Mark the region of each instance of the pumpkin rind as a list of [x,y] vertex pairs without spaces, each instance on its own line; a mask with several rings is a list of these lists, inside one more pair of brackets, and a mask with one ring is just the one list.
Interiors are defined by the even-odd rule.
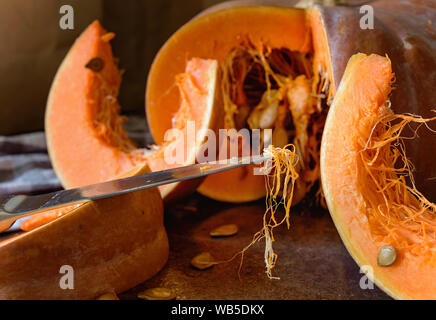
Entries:
[[[163,204],[158,188],[153,188],[119,196],[90,202],[83,205],[50,223],[0,242],[0,299],[93,299],[108,292],[120,293],[150,278],[164,266],[168,258],[169,248],[167,236],[163,223]],[[74,290],[65,290],[60,287],[60,282],[65,273],[60,273],[60,267],[66,265],[73,267]],[[136,174],[147,173],[148,169],[142,168]]]
[[[351,82],[347,83],[343,76],[349,59],[358,52],[370,54],[388,55],[392,61],[393,71],[396,76],[395,89],[390,96],[394,113],[411,113],[425,117],[435,116],[432,111],[435,98],[436,64],[436,4],[429,0],[374,0],[370,4],[374,10],[375,29],[362,29],[359,22],[362,17],[360,6],[350,7],[329,7],[315,6],[305,11],[306,22],[295,27],[298,34],[305,34],[300,29],[306,27],[311,28],[313,43],[309,51],[313,50],[315,60],[314,71],[320,66],[323,71],[327,72],[330,83],[330,93],[332,97],[336,96],[342,79],[342,91],[353,92]],[[150,73],[147,86],[147,104],[146,109],[152,134],[158,140],[167,121],[156,116],[156,94],[171,84],[171,75],[161,75],[162,66],[173,63],[173,68],[180,69],[182,61],[179,57],[188,53],[193,56],[197,54],[206,57],[212,56],[209,43],[215,41],[215,33],[211,31],[199,52],[192,44],[193,39],[199,38],[195,30],[207,18],[213,21],[214,17],[246,12],[262,11],[280,15],[293,10],[276,1],[235,1],[222,4],[207,10],[177,32],[164,46],[156,58]],[[335,169],[328,159],[335,160],[335,153],[339,153],[339,161],[343,161],[340,144],[331,147],[335,135],[342,137],[347,142],[347,133],[341,133],[340,121],[333,126],[331,120],[323,139],[322,151],[324,171],[322,175],[324,189],[331,214],[346,246],[359,265],[369,264],[374,266],[378,247],[372,242],[363,218],[359,216],[357,195],[350,199],[356,206],[355,216],[350,218],[338,204],[334,197],[346,193],[345,188],[353,184],[352,174],[346,175],[342,172],[335,173],[344,180],[338,187],[328,181],[327,172]],[[416,267],[411,263],[404,267],[404,258],[400,254],[399,259],[390,271],[376,267],[375,282],[394,298],[436,298],[436,293],[432,287],[425,288],[425,282],[434,282],[434,268],[417,258]],[[417,187],[429,200],[436,201],[436,189],[432,177],[436,176],[436,140],[433,133],[422,129],[419,138],[406,142],[407,154],[416,168],[415,176]],[[366,99],[386,100],[390,91],[391,66],[379,56],[375,65],[384,65],[384,72],[377,86],[384,88],[383,94],[374,90],[373,84],[376,79],[363,75],[369,81],[360,93]],[[220,60],[224,45],[217,41],[221,50],[215,57]],[[349,126],[349,135],[356,135],[355,127]],[[222,31],[223,25],[214,25],[216,21],[210,23],[218,30]],[[406,281],[402,284],[399,270],[404,273]],[[349,65],[357,65],[358,58],[353,58]],[[382,71],[368,67],[367,73]],[[235,201],[240,198],[236,195],[225,201]],[[229,37],[228,43],[232,44],[236,43],[235,38]],[[218,199],[222,196],[205,193],[210,197]],[[338,113],[333,106],[333,115],[329,115],[330,120]],[[362,237],[352,234],[354,229],[361,233]],[[420,278],[419,283],[412,284],[414,277]],[[267,38],[272,39],[277,35],[270,33]],[[292,34],[293,29],[289,29],[287,33]],[[427,275],[420,276],[420,270]],[[356,103],[359,108],[366,107]],[[227,184],[233,184],[230,178]],[[270,20],[265,19],[265,25]],[[280,18],[275,21],[280,24]]]
[[[330,54],[333,82],[338,87],[348,61],[352,55],[358,53],[388,55],[392,62],[393,70],[396,76],[395,87],[400,88],[393,91],[390,99],[395,113],[410,113],[426,117],[433,117],[435,95],[434,88],[436,81],[436,4],[430,0],[377,0],[370,3],[374,10],[374,29],[361,29],[359,23],[362,15],[359,11],[359,7],[327,7],[317,6],[315,10],[319,12],[327,39],[326,40]],[[407,153],[416,167],[415,177],[418,188],[431,200],[436,201],[436,192],[435,183],[427,178],[436,176],[436,153],[430,151],[436,149],[436,140],[431,132],[423,130],[418,138],[406,143]]]

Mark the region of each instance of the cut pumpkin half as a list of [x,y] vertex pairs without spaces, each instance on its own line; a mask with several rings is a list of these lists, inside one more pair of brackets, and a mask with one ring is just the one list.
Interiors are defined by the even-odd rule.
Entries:
[[[177,86],[182,98],[177,103],[177,112],[173,114],[174,128],[183,134],[182,139],[176,135],[170,135],[166,142],[151,150],[137,148],[132,140],[127,135],[124,129],[126,118],[120,115],[120,106],[117,100],[118,92],[121,82],[121,74],[113,57],[109,41],[115,35],[105,31],[97,21],[88,27],[78,39],[70,50],[59,69],[53,82],[48,99],[46,113],[46,134],[49,154],[56,173],[65,188],[72,188],[110,180],[129,171],[137,172],[137,169],[147,165],[152,171],[156,171],[195,163],[198,150],[206,137],[207,129],[214,129],[217,117],[214,106],[215,101],[218,97],[217,84],[217,64],[215,60],[192,59],[187,62],[185,70],[177,76]],[[161,193],[166,202],[193,192],[201,181],[195,180],[177,183],[160,187]],[[168,161],[164,158],[168,148],[177,149],[176,143],[184,151],[177,161]],[[195,143],[188,143],[187,138],[189,121],[195,124]],[[170,113],[163,105],[160,113]]]
[[[293,7],[300,1],[260,0],[242,1],[229,1],[209,8],[180,28],[162,47],[154,61],[148,77],[146,97],[146,110],[150,130],[157,143],[163,141],[165,131],[171,127],[172,114],[176,112],[180,96],[174,85],[176,75],[184,70],[186,60],[195,57],[218,60],[220,72],[221,107],[223,114],[219,128],[252,129],[262,130],[262,144],[270,142],[278,148],[290,143],[294,144],[300,160],[298,170],[299,178],[296,183],[294,203],[299,202],[310,191],[319,191],[320,166],[320,142],[327,112],[343,74],[346,65],[350,57],[357,52],[388,54],[392,59],[399,77],[398,85],[404,87],[403,92],[393,94],[392,99],[398,112],[410,112],[428,117],[428,110],[423,110],[424,105],[434,98],[426,75],[428,70],[436,70],[436,55],[429,49],[434,47],[434,28],[430,21],[436,21],[436,10],[431,1],[405,1],[377,0],[370,2],[374,11],[375,29],[360,28],[361,15],[360,6],[332,7],[315,6],[304,9]],[[251,168],[238,169],[207,177],[197,191],[216,200],[234,202],[245,202],[265,197],[263,176],[254,176]],[[426,159],[422,157],[415,157],[417,183],[423,186],[432,196],[436,196],[427,180],[429,168],[436,174],[430,160],[436,161],[434,154]],[[228,155],[226,148],[221,148],[220,154]],[[159,112],[163,108],[170,113]]]
[[[171,114],[176,112],[175,104],[179,99],[179,93],[175,90],[168,91],[174,82],[174,75],[184,68],[185,56],[213,59],[219,61],[221,105],[215,106],[223,111],[219,128],[240,130],[249,129],[256,129],[261,131],[260,151],[270,141],[276,146],[284,146],[291,142],[296,144],[306,173],[298,182],[295,199],[297,203],[316,182],[319,175],[319,167],[316,160],[309,160],[319,158],[319,140],[322,130],[322,118],[326,110],[322,110],[322,101],[310,95],[314,89],[312,64],[313,58],[310,28],[305,11],[287,6],[282,7],[266,6],[246,6],[233,2],[210,9],[188,23],[172,36],[163,47],[155,59],[150,72],[147,84],[147,118],[153,136],[158,143],[163,139],[164,133],[171,125]],[[253,175],[253,167],[245,167],[207,177],[198,190],[202,194],[217,200],[231,202],[247,202],[265,197],[264,176]],[[231,148],[220,146],[220,159],[242,156],[228,153]],[[167,106],[170,111],[167,115],[159,112],[160,106]],[[315,121],[319,126],[311,126],[309,135],[307,129]],[[302,121],[292,121],[293,115]],[[242,140],[234,139],[235,143]]]
[[[163,203],[157,187],[110,198],[93,201],[76,205],[60,210],[52,210],[32,216],[23,227],[27,232],[16,234],[0,242],[0,299],[93,299],[107,292],[123,292],[147,280],[163,268],[168,258],[169,248],[167,236],[163,221]],[[143,174],[150,171],[145,166],[130,174]],[[61,282],[64,274],[74,275],[69,281]],[[68,285],[72,290],[65,289],[62,285]]]
[[[396,115],[392,112],[389,99],[393,78],[390,60],[385,56],[357,54],[351,58],[339,87],[328,115],[322,140],[321,167],[323,189],[330,213],[345,245],[360,267],[369,266],[373,269],[368,275],[386,292],[395,298],[422,299],[436,299],[436,258],[435,254],[436,242],[436,205],[432,203],[415,187],[412,172],[412,165],[406,157],[408,153],[401,136],[407,134],[402,130],[410,123],[427,124],[428,120],[410,115]],[[397,258],[392,265],[384,266],[378,259],[379,251],[386,245],[396,249]],[[420,129],[420,133],[429,129],[429,127]]]

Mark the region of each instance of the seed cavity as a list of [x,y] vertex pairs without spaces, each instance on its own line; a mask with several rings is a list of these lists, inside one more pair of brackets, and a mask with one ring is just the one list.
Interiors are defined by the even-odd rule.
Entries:
[[213,256],[208,252],[203,252],[196,256],[191,260],[191,265],[195,268],[199,270],[204,270],[210,268],[216,264],[217,264],[214,260]]
[[103,69],[104,65],[104,60],[98,57],[94,57],[96,58],[92,58],[85,66],[87,68],[95,72],[99,72]]
[[396,261],[397,257],[397,251],[394,246],[388,245],[384,245],[384,246],[380,248],[379,253],[378,251],[377,264],[380,266],[391,266]]
[[176,298],[176,296],[170,289],[159,287],[155,288],[148,289],[139,293],[138,293],[137,297],[140,299],[149,300],[172,300]]
[[229,237],[237,234],[239,230],[237,225],[235,224],[226,224],[228,225],[223,225],[216,228],[211,231],[210,234],[211,237]]

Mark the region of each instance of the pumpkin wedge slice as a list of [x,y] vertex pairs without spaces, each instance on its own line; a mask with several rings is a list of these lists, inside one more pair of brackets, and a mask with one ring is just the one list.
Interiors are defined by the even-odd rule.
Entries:
[[[65,188],[71,188],[110,180],[139,166],[148,166],[153,171],[195,163],[198,149],[205,139],[206,129],[213,128],[217,117],[213,107],[216,98],[217,62],[212,60],[193,59],[188,62],[185,70],[178,75],[177,85],[183,98],[177,101],[178,113],[167,110],[163,107],[160,111],[180,120],[176,122],[176,128],[185,135],[185,139],[169,140],[153,151],[137,148],[127,135],[123,126],[127,119],[119,114],[120,106],[117,100],[118,92],[121,82],[121,73],[118,69],[113,57],[109,41],[115,36],[105,31],[97,21],[88,27],[76,41],[61,65],[53,82],[48,99],[45,119],[48,150],[55,171]],[[160,190],[165,201],[170,201],[193,192],[201,180],[194,180],[162,186]],[[164,160],[165,150],[170,144],[173,149],[175,143],[181,143],[184,150],[184,157],[179,161],[172,164]],[[196,135],[194,144],[188,144],[186,140],[188,120],[195,122]]]
[[[410,174],[411,167],[401,161],[405,150],[401,141],[396,138],[402,123],[406,125],[410,119],[422,123],[423,119],[409,116],[395,116],[390,107],[389,97],[394,76],[392,72],[390,60],[385,56],[357,54],[350,59],[328,115],[322,139],[321,156],[321,175],[323,190],[330,213],[347,249],[359,266],[371,266],[373,271],[367,275],[381,288],[392,297],[406,299],[436,299],[436,269],[434,252],[436,243],[435,234],[435,212],[436,206],[429,201],[413,186],[408,186],[406,179]],[[388,266],[377,260],[380,249],[387,245],[397,253],[397,257],[393,256]],[[393,121],[385,121],[391,117]],[[396,90],[405,90],[401,87]]]
[[[148,279],[158,272],[166,263],[169,252],[168,238],[163,223],[163,203],[158,188],[153,188],[110,198],[89,202],[73,208],[57,219],[34,229],[8,238],[0,242],[0,299],[93,299],[108,292],[123,292]],[[145,166],[130,174],[142,174],[150,171]],[[73,290],[62,288],[61,284],[73,286]],[[38,220],[36,215],[33,222]]]

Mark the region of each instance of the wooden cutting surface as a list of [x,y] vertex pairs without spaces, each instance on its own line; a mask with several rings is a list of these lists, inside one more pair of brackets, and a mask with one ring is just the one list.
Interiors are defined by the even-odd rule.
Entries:
[[[194,269],[190,264],[191,259],[199,253],[208,251],[219,261],[226,261],[250,243],[254,234],[261,229],[265,204],[261,201],[247,205],[232,205],[215,202],[195,194],[183,204],[167,209],[165,221],[170,241],[170,256],[166,267],[152,279],[120,295],[120,299],[135,299],[138,292],[152,287],[165,287],[174,291],[179,299],[391,299],[378,288],[362,290],[359,284],[362,276],[357,265],[345,249],[330,217],[328,211],[302,204],[292,211],[291,227],[288,231],[285,226],[276,229],[274,247],[279,259],[273,274],[281,280],[269,280],[265,272],[263,255],[265,242],[261,242],[253,246],[245,253],[240,272],[241,256],[237,256],[233,261],[216,265],[209,269],[201,271]],[[223,224],[238,224],[239,234],[228,238],[210,238],[209,231]]]

